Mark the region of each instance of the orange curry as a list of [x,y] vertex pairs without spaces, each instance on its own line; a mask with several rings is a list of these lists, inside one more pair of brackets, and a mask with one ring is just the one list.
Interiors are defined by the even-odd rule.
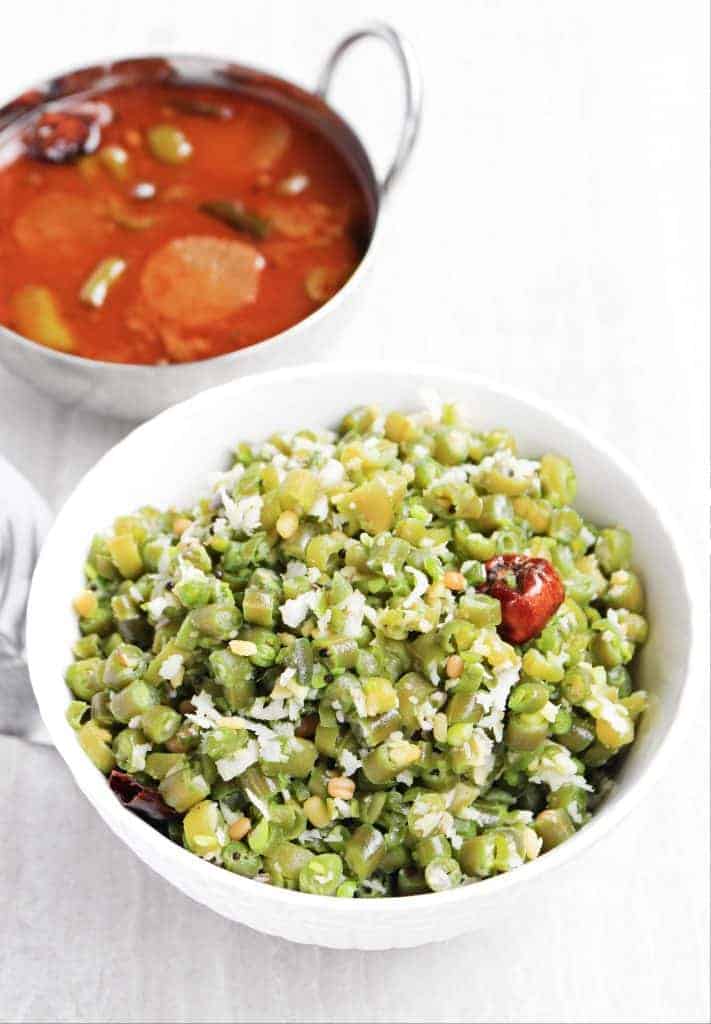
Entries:
[[191,361],[217,356],[268,338],[304,319],[343,285],[364,254],[370,232],[365,193],[344,157],[324,135],[289,111],[221,88],[150,83],[122,87],[37,110],[0,149],[0,321],[27,337],[58,350],[93,359],[144,364]]

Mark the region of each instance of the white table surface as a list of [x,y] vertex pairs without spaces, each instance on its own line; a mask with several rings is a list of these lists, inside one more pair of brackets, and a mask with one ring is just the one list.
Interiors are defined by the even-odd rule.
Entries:
[[[350,27],[376,14],[407,30],[420,55],[426,78],[426,121],[413,166],[394,200],[366,307],[345,333],[334,338],[323,358],[401,354],[434,362],[450,361],[546,396],[618,445],[667,497],[694,563],[699,606],[706,608],[706,384],[708,372],[706,137],[708,17],[705,2],[643,0],[482,0],[454,2],[237,3],[154,0],[150,4],[48,0],[13,6],[3,19],[0,94],[11,95],[44,74],[107,55],[159,50],[227,53],[311,84],[328,46]],[[300,948],[229,923],[193,904],[133,858],[97,819],[54,752],[5,738],[0,743],[0,1016],[6,1021],[595,1021],[708,1021],[708,676],[700,669],[677,777],[666,782],[613,835],[560,877],[558,892],[531,917],[446,944],[382,955]],[[55,405],[0,371],[0,446],[56,508],[90,464],[129,427]],[[376,44],[353,55],[339,81],[337,96],[383,164],[401,100],[386,54]]]

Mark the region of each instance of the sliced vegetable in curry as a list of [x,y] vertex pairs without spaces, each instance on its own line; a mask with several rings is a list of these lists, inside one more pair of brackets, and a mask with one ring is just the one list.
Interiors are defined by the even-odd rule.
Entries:
[[31,340],[64,352],[101,360],[149,364],[211,358],[271,337],[307,317],[345,284],[368,247],[371,216],[364,190],[345,157],[319,131],[292,112],[228,89],[156,82],[122,86],[87,98],[66,98],[29,113],[7,127],[0,138],[0,254],[4,270],[0,285],[0,321]]

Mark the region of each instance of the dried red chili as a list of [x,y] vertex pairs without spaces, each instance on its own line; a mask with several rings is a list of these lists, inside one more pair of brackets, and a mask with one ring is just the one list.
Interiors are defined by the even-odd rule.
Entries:
[[164,802],[158,791],[149,787],[143,787],[129,774],[114,769],[109,776],[109,786],[118,797],[123,805],[142,816],[158,821],[165,821],[179,817],[178,813]]
[[478,589],[500,601],[503,621],[498,629],[504,639],[511,643],[522,644],[539,634],[564,600],[565,592],[563,584],[557,572],[547,560],[516,554],[501,554],[487,561],[485,565],[487,575],[486,580]]
[[98,147],[101,137],[100,124],[93,118],[70,112],[57,111],[43,113],[27,131],[24,138],[29,154],[34,158],[57,164],[68,162],[81,155],[94,152]]

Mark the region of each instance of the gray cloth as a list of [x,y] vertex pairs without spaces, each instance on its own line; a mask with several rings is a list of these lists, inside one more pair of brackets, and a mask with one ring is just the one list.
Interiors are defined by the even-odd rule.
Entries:
[[31,688],[24,657],[25,611],[31,578],[42,540],[49,525],[50,515],[47,505],[25,478],[0,455],[0,733],[22,736],[37,742],[50,742],[40,718]]

